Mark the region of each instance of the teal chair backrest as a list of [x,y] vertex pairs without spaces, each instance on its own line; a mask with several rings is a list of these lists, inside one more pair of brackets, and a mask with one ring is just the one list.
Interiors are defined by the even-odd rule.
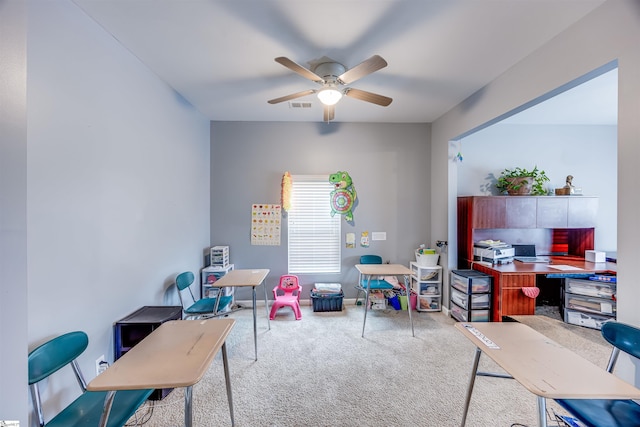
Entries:
[[88,347],[88,337],[85,332],[78,331],[64,334],[45,343],[30,352],[28,356],[28,374],[29,385],[39,382],[68,364],[78,357]]
[[618,353],[622,351],[640,360],[640,329],[626,324],[614,321],[604,322],[601,328],[601,334],[614,348],[607,370],[612,371],[617,360]]
[[[28,356],[28,380],[32,399],[39,426],[95,426],[99,425],[107,392],[92,392],[86,390],[87,386],[76,358],[82,354],[88,345],[88,335],[81,331],[74,331],[54,338],[31,351]],[[77,398],[45,423],[42,403],[38,386],[38,382],[45,379],[66,365],[71,365],[82,392]],[[107,423],[107,427],[122,427],[135,413],[153,392],[153,388],[143,390],[119,390],[115,395]]]
[[377,255],[364,255],[360,257],[360,264],[382,264],[382,257],[381,257]]
[[180,273],[176,278],[176,285],[179,291],[181,291],[189,287],[194,281],[194,275],[192,272],[188,271],[186,272]]

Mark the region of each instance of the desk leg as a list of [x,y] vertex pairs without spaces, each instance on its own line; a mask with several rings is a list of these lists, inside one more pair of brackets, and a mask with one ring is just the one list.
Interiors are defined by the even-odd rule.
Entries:
[[546,400],[544,397],[538,396],[537,399],[537,404],[539,420],[539,424],[538,422],[539,427],[547,427],[546,412]]
[[230,412],[231,424],[233,426],[235,425],[234,416],[233,402],[231,386],[229,371],[228,365],[228,361],[226,347],[226,341],[222,347],[221,351],[222,351],[223,364],[225,377],[225,381]]
[[253,309],[253,320],[254,340],[255,358],[256,362],[258,360],[257,347],[257,311],[256,302],[257,304],[256,291],[255,286],[252,287],[253,291],[252,295]]
[[367,285],[365,293],[365,307],[363,325],[362,333],[362,337],[364,337],[365,326],[366,322],[367,314],[369,303],[370,283],[371,275],[367,275]]
[[265,302],[266,317],[268,322],[268,330],[270,330],[270,312],[268,302],[267,292],[266,283],[263,281],[262,285],[264,290]]
[[414,326],[412,318],[411,307],[411,290],[409,284],[409,279],[407,275],[402,276],[404,279],[405,291],[407,295],[407,307],[409,315],[409,319],[411,324],[412,334],[413,337],[415,337]]
[[192,391],[193,386],[187,386],[184,393],[185,401],[184,413],[185,421],[185,427],[192,427]]
[[103,410],[100,420],[100,427],[106,427],[109,416],[114,398],[117,391],[108,391],[104,401]]
[[218,315],[219,303],[223,293],[223,288],[219,286],[218,291],[216,296],[216,300],[214,305],[213,314],[212,314],[214,317]]
[[471,375],[466,396],[462,419],[461,423],[461,427],[465,426],[471,397],[476,377],[480,358],[482,352],[480,348],[476,348]]

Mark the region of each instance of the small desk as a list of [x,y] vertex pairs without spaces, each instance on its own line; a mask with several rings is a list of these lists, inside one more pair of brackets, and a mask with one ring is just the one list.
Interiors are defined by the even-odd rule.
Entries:
[[[237,270],[232,270],[215,282],[215,286],[221,289],[224,287],[252,287],[253,292],[252,296],[253,310],[254,347],[255,349],[255,360],[257,361],[258,357],[257,352],[257,324],[256,291],[256,287],[263,283],[270,270],[268,269],[235,269]],[[265,303],[266,315],[267,313],[268,329],[270,330],[269,310],[266,286],[264,284]]]
[[[573,256],[550,256],[551,263],[522,263],[518,261],[502,265],[493,265],[489,266],[478,263],[473,263],[472,268],[476,270],[490,275],[494,278],[492,294],[492,314],[491,321],[501,323],[503,316],[514,315],[535,315],[536,300],[525,296],[522,292],[522,287],[535,287],[537,276],[543,275],[606,273],[616,273],[616,263],[596,263],[588,262],[584,258]],[[563,270],[552,268],[559,265],[563,265],[580,268],[578,270]]]
[[233,319],[203,319],[198,320],[176,320],[165,322],[125,354],[104,372],[92,380],[87,386],[88,391],[108,391],[101,420],[100,427],[105,427],[116,390],[157,389],[166,388],[185,387],[185,427],[192,427],[192,387],[204,376],[211,362],[221,348],[222,354],[226,386],[232,426],[234,423],[233,404],[225,341],[235,322]]
[[365,298],[365,307],[362,333],[362,337],[364,337],[365,328],[369,302],[370,284],[371,276],[395,276],[402,275],[404,279],[404,284],[407,294],[409,320],[411,324],[412,336],[415,336],[410,303],[410,293],[409,278],[412,273],[410,269],[403,265],[397,264],[357,264],[355,267],[362,275],[367,276],[367,286]]
[[[523,324],[515,322],[491,323],[475,322],[473,323],[456,323],[455,327],[466,337],[476,345],[476,349],[471,376],[466,396],[461,426],[465,425],[471,396],[476,376],[490,376],[515,379],[537,397],[539,426],[546,427],[546,399],[640,399],[640,390],[634,387],[616,376],[597,366],[529,327]],[[502,374],[477,372],[480,356],[484,352],[509,375]]]

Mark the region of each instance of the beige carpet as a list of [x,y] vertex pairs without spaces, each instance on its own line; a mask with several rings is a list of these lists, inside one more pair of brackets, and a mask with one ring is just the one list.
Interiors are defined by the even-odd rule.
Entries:
[[[252,310],[242,310],[231,315],[237,322],[227,342],[237,427],[269,426],[459,426],[475,347],[453,327],[454,321],[441,313],[414,312],[415,338],[411,334],[407,311],[371,311],[367,319],[365,338],[361,338],[363,314],[362,308],[350,305],[342,312],[313,312],[310,307],[303,307],[303,319],[297,322],[290,311],[282,309],[268,331],[264,308],[258,310],[258,362],[254,361]],[[514,380],[480,377],[476,382],[466,426],[537,426],[536,399]],[[516,316],[516,320],[527,324],[599,365],[605,367],[610,350],[596,331],[566,324],[546,316]],[[231,426],[224,383],[221,358],[219,354],[205,376],[194,388],[194,427]],[[154,411],[145,426],[183,426],[183,390],[174,390],[166,399],[143,406],[141,417],[152,407]],[[487,357],[481,359],[481,370],[499,370]],[[560,412],[554,402],[547,406]]]

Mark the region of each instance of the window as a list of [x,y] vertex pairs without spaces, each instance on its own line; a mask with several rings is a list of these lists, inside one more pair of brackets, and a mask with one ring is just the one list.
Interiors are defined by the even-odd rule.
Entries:
[[288,213],[288,271],[293,274],[302,273],[340,273],[341,263],[341,215],[331,216],[330,194],[334,187],[328,182],[328,175],[293,175],[292,179],[291,194],[291,207]]

